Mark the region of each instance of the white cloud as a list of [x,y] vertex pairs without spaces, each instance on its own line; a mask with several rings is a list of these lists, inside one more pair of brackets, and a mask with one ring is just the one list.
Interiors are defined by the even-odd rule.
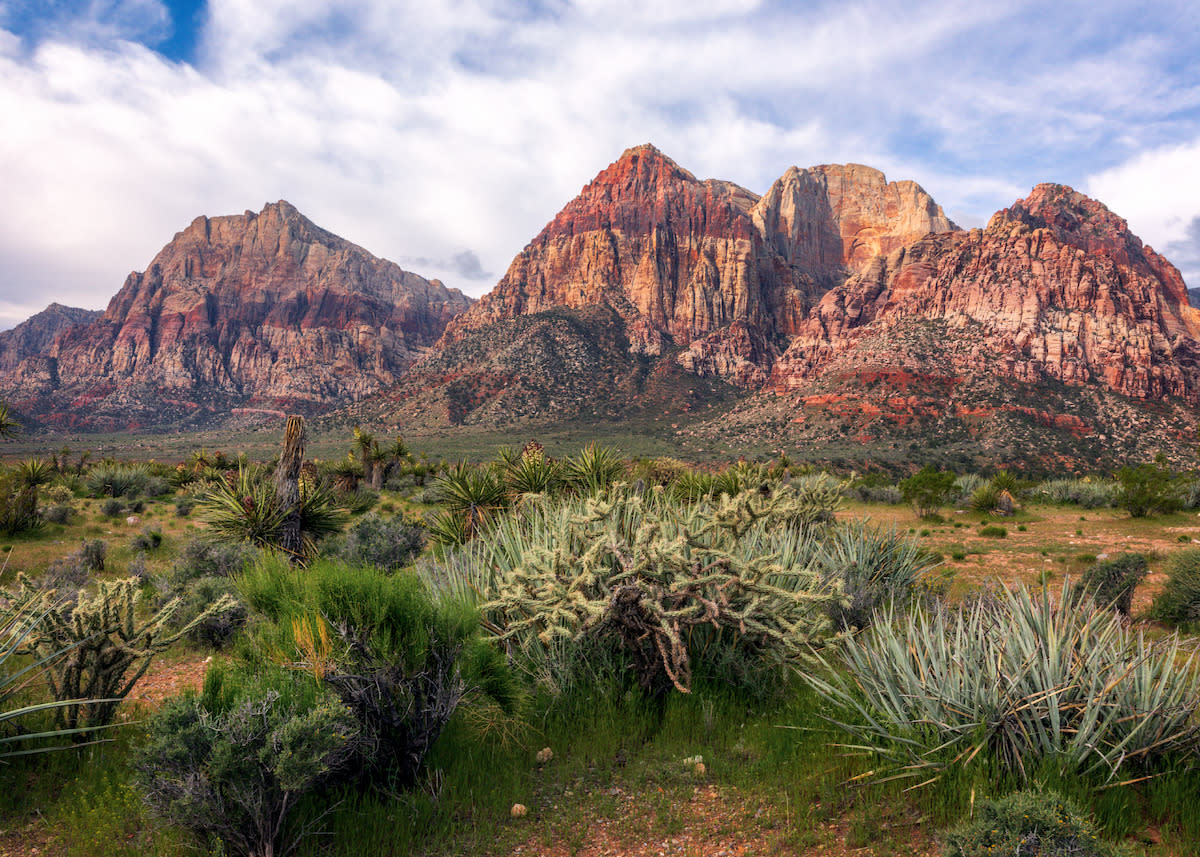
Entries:
[[[1189,143],[1155,149],[1141,153],[1121,164],[1087,178],[1086,192],[1105,203],[1110,209],[1127,220],[1134,233],[1161,252],[1168,253],[1172,247],[1182,248],[1195,238],[1189,231],[1200,214],[1200,137]],[[1193,286],[1200,286],[1200,260],[1191,259],[1189,267],[1184,268],[1185,260],[1170,259],[1180,265],[1186,280]]]
[[[503,272],[514,254],[590,179],[629,146],[651,141],[698,176],[732,179],[760,193],[790,165],[859,161],[921,183],[948,210],[982,220],[1044,179],[1078,183],[1116,160],[1133,170],[1139,151],[1186,166],[1180,139],[1200,139],[1197,46],[1180,24],[1191,12],[1164,2],[1159,16],[1124,17],[1101,35],[1095,21],[1125,16],[1119,4],[1070,2],[1054,11],[1026,2],[975,7],[939,0],[897,6],[875,0],[777,5],[748,0],[654,3],[632,0],[528,3],[517,0],[210,0],[196,65],[171,63],[135,41],[153,41],[131,24],[139,8],[152,24],[158,0],[95,1],[88,38],[64,24],[24,50],[15,36],[0,29],[0,115],[19,118],[0,135],[0,179],[11,203],[0,212],[0,302],[0,326],[56,301],[102,307],[131,268],[144,268],[156,251],[198,214],[228,214],[285,197],[318,223],[386,258],[427,260],[417,271],[477,294],[489,286],[479,272]],[[1179,239],[1190,216],[1175,177],[1165,168],[1142,170],[1149,178],[1133,199],[1178,195],[1175,227],[1163,228],[1097,191],[1156,245]]]

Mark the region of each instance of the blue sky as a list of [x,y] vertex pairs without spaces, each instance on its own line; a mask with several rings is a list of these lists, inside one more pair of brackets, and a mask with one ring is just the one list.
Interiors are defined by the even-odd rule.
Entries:
[[10,326],[54,301],[98,309],[196,215],[231,214],[286,198],[319,224],[415,271],[477,295],[492,287],[512,258],[581,187],[629,146],[651,141],[697,176],[730,179],[760,194],[789,167],[858,161],[921,184],[963,225],[979,225],[1041,181],[1060,181],[1101,199],[1200,287],[1200,19],[1188,2],[961,3],[948,0],[801,2],[754,0],[421,0],[0,0],[0,188],[0,326]]

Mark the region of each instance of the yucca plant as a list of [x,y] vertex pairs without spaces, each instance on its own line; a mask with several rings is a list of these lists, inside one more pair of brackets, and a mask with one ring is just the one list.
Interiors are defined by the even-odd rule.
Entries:
[[495,513],[508,505],[508,495],[503,483],[497,475],[490,471],[474,468],[464,462],[436,478],[433,488],[440,503],[444,505],[446,511],[430,522],[430,534],[434,541],[444,545],[458,543],[457,538],[460,534],[463,541],[468,541]]
[[[281,532],[292,510],[278,498],[276,487],[254,468],[240,467],[232,483],[224,480],[213,484],[210,491],[201,499],[202,517],[218,538],[247,542],[259,548],[282,549]],[[346,519],[346,512],[340,505],[331,487],[323,480],[302,479],[299,483],[299,502],[298,506],[300,545],[294,556],[302,560],[315,556],[319,540],[340,530]]]
[[940,562],[935,556],[922,548],[916,540],[903,537],[894,529],[884,529],[872,526],[865,522],[852,522],[841,526],[823,541],[815,559],[827,581],[838,582],[847,600],[834,605],[831,617],[838,629],[867,628],[878,610],[891,603],[904,607],[923,579]]
[[624,472],[624,467],[618,452],[612,448],[594,443],[590,443],[575,456],[567,459],[564,466],[566,481],[575,492],[585,496],[595,494],[607,488],[620,479]]
[[948,767],[981,761],[995,765],[1025,783],[1040,766],[1048,763],[1063,772],[1113,780],[1131,765],[1146,770],[1153,759],[1174,752],[1188,754],[1197,748],[1196,710],[1200,705],[1200,679],[1194,651],[1186,650],[1175,636],[1156,644],[1129,630],[1116,614],[1098,609],[1090,599],[1066,584],[1056,597],[1048,591],[1001,590],[958,609],[917,610],[901,617],[886,611],[867,634],[844,639],[841,669],[808,679],[835,709],[829,718],[848,733],[854,746],[869,749],[894,764],[899,776],[935,778]]
[[715,490],[715,477],[710,473],[688,469],[683,471],[676,475],[669,485],[669,490],[672,497],[684,502],[697,502],[704,498],[712,495]]
[[506,489],[514,500],[526,495],[548,494],[555,490],[560,483],[561,465],[556,461],[546,456],[540,444],[531,444],[526,447],[515,461],[503,466],[502,476]]

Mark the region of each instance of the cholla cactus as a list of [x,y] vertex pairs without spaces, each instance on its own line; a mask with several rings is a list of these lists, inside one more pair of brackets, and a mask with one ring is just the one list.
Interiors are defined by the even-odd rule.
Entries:
[[496,597],[481,609],[502,617],[501,638],[523,641],[535,636],[544,646],[563,638],[614,634],[632,654],[640,681],[645,689],[690,691],[691,665],[687,642],[691,630],[702,625],[735,631],[738,638],[787,660],[801,659],[829,628],[828,605],[841,599],[837,589],[825,586],[815,570],[782,564],[777,553],[738,550],[740,540],[754,527],[783,525],[814,518],[807,504],[785,487],[724,496],[716,506],[690,507],[665,501],[660,492],[613,491],[607,499],[595,498],[585,503],[583,514],[563,520],[552,540],[526,554],[496,582]]
[[[177,597],[145,621],[137,619],[137,605],[143,593],[136,578],[99,582],[92,596],[82,593],[74,604],[65,602],[48,608],[24,644],[24,650],[39,660],[58,652],[67,652],[64,657],[51,661],[45,674],[53,696],[61,705],[54,710],[58,728],[100,727],[111,723],[117,706],[146,672],[154,656],[162,652],[202,621],[233,608],[236,603],[229,594],[221,597],[182,628],[170,630],[170,621],[181,602]],[[37,590],[23,575],[20,580],[22,594]]]

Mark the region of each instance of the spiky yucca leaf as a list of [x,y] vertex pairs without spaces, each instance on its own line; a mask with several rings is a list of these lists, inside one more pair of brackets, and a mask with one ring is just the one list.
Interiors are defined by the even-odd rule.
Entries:
[[1173,751],[1191,752],[1197,745],[1196,711],[1200,704],[1200,679],[1194,651],[1185,651],[1176,637],[1154,645],[1066,584],[1056,597],[1048,591],[1002,590],[955,611],[947,608],[881,617],[869,633],[844,640],[842,667],[808,679],[840,712],[831,716],[858,745],[870,747],[912,776],[933,776],[952,765],[987,759],[1026,781],[1040,764],[1050,762],[1066,772],[1115,778],[1121,770]]

